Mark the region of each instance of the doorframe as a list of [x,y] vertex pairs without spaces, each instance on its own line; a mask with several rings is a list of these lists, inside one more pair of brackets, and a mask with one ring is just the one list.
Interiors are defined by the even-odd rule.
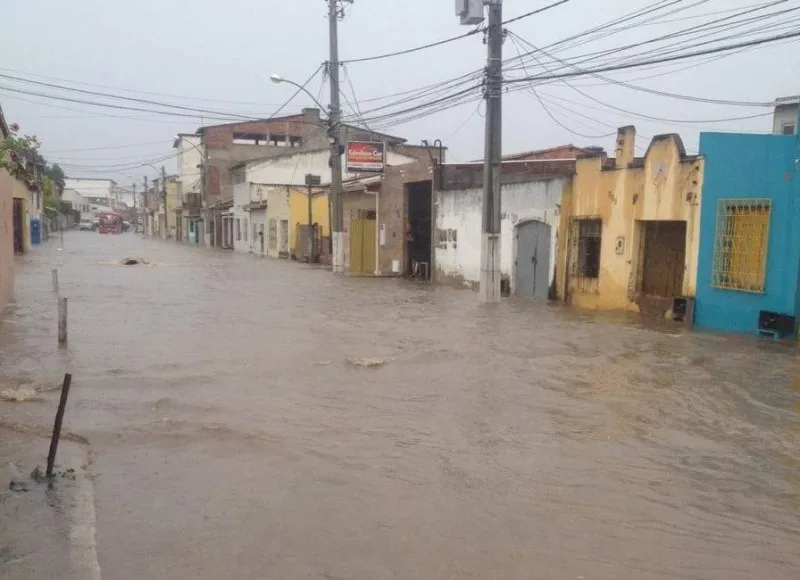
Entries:
[[542,223],[550,227],[550,259],[548,275],[548,292],[553,281],[550,277],[549,270],[554,270],[557,257],[558,217],[556,210],[552,210],[536,211],[532,211],[517,217],[512,226],[512,259],[510,279],[510,295],[516,296],[517,285],[518,243],[518,231],[520,227],[532,222],[537,222]]

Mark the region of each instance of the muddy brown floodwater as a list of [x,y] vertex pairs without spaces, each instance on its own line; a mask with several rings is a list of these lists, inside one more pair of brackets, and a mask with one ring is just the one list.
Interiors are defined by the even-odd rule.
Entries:
[[[389,280],[343,278],[298,264],[191,248],[161,241],[77,232],[36,249],[18,262],[17,301],[0,321],[0,380],[33,385],[41,401],[0,402],[0,421],[47,431],[58,395],[50,390],[67,370],[75,375],[64,428],[89,440],[98,565],[106,579],[452,579],[610,579],[797,580],[800,568],[800,366],[795,347],[645,325],[624,317],[579,313],[541,303],[509,301],[490,307],[478,303],[477,294]],[[69,297],[69,349],[56,349],[56,307],[49,280],[52,267],[59,267],[62,293]],[[153,264],[127,267],[114,264],[123,257],[142,257]]]

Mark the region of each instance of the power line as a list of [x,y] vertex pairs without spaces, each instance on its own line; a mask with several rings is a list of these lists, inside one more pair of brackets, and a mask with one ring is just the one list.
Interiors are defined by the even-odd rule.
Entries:
[[[156,106],[184,111],[189,111],[205,115],[213,115],[221,117],[227,117],[252,120],[253,116],[246,116],[228,112],[224,112],[172,104],[153,100],[117,95],[110,93],[86,90],[42,81],[38,81],[17,76],[0,73],[1,78],[48,88],[66,91],[87,95],[96,96]],[[193,117],[199,116],[196,113]]]
[[242,101],[210,98],[193,96],[193,97],[171,94],[145,91],[138,89],[132,89],[72,80],[61,77],[57,77],[32,73],[15,69],[4,68],[0,67],[0,71],[4,71],[10,73],[20,74],[25,76],[63,82],[75,85],[92,87],[144,95],[172,98],[191,101],[202,101],[241,105],[264,106],[278,106],[277,104],[256,102],[252,101]]
[[[473,36],[483,31],[483,28],[476,28],[465,33],[430,43],[402,50],[382,54],[369,57],[356,58],[340,61],[345,64],[368,62],[390,58],[409,54],[440,46],[456,41]],[[547,6],[529,12],[503,22],[503,26],[538,14],[567,3],[572,0],[559,0]]]
[[[581,72],[541,75],[504,80],[505,85],[540,80],[546,80],[576,77],[594,73],[606,72],[636,68],[651,64],[675,61],[734,50],[739,48],[759,46],[787,39],[800,37],[800,31],[779,35],[702,50],[660,58],[646,60],[636,63],[603,66],[592,69],[587,69]],[[690,100],[702,100],[704,99],[683,96],[679,97]],[[760,103],[756,106],[771,106],[771,103]],[[755,104],[748,102],[746,106],[752,106]]]

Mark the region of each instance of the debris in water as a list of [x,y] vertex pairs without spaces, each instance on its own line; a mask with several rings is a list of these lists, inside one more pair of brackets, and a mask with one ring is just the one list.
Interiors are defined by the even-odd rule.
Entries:
[[41,398],[33,387],[26,385],[21,385],[12,389],[11,388],[0,391],[0,400],[10,402],[17,402],[36,401],[41,400]]
[[383,365],[387,362],[387,359],[379,358],[366,358],[354,359],[352,358],[347,360],[352,365],[363,368],[375,368]]
[[129,266],[132,265],[137,265],[140,263],[144,263],[143,261],[131,258],[123,258],[120,262],[121,265]]
[[8,488],[12,491],[21,492],[25,492],[29,491],[28,482],[24,480],[17,467],[13,463],[9,462],[8,464],[9,482]]

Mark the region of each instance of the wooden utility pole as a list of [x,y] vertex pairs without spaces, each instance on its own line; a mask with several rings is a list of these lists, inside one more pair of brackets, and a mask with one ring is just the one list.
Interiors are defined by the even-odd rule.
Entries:
[[46,474],[48,478],[52,478],[55,459],[59,442],[65,409],[71,384],[72,375],[67,372],[64,377],[59,405],[55,419],[52,437],[47,460]]

